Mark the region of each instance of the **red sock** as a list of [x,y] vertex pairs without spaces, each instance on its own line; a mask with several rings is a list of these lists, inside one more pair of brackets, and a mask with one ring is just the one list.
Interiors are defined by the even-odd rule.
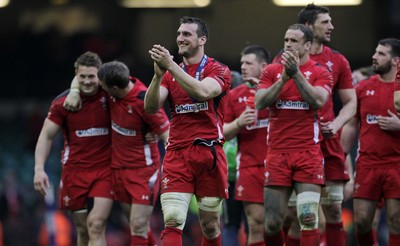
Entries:
[[148,246],[148,240],[145,238],[141,236],[135,235],[131,235],[131,239],[130,246]]
[[339,223],[326,223],[326,227],[325,231],[326,241],[327,245],[344,246],[347,244],[345,243],[346,237],[346,233],[343,228],[343,223],[341,222]]
[[300,240],[299,238],[295,238],[289,235],[286,238],[285,245],[288,246],[300,246]]
[[264,234],[265,242],[266,245],[271,246],[283,246],[285,240],[284,231],[282,230],[276,234],[271,236]]
[[264,241],[259,241],[261,242],[255,242],[247,245],[250,246],[266,246]]
[[157,244],[150,228],[149,227],[148,233],[147,237],[148,236],[147,240],[148,238],[148,246],[153,246],[157,245]]
[[301,231],[300,246],[319,246],[320,244],[319,236],[319,232],[317,228],[316,230],[303,230]]
[[212,239],[207,239],[203,234],[202,240],[202,244],[200,245],[205,246],[220,246],[222,245],[221,234],[221,232],[216,238]]
[[182,230],[178,229],[179,228],[165,227],[161,234],[162,245],[165,246],[182,246]]
[[378,240],[377,233],[376,229],[372,229],[373,238],[374,244],[377,244]]
[[320,239],[320,245],[327,245],[326,240],[326,233],[324,230],[322,233],[321,231],[319,235]]
[[400,235],[393,234],[389,234],[389,240],[388,245],[391,246],[396,246],[400,245]]
[[371,245],[371,246],[375,244],[373,235],[372,231],[369,232],[364,234],[356,233],[357,240],[359,245],[366,246]]

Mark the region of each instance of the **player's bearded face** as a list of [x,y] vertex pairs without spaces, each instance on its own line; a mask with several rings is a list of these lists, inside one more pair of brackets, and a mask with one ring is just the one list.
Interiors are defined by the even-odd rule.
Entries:
[[179,28],[177,32],[178,34],[176,41],[178,46],[178,54],[184,57],[188,58],[193,56],[196,55],[199,49],[199,38],[197,34],[197,28],[198,28],[197,24],[191,23],[185,23],[187,24],[182,24]]
[[187,47],[183,49],[179,48],[178,54],[184,57],[188,58],[193,56],[198,53],[199,48],[198,46],[194,47],[193,47],[189,45],[188,47],[187,45]]
[[390,60],[382,64],[380,64],[375,60],[373,60],[373,67],[376,74],[381,74],[379,75],[387,74],[391,69],[391,62]]

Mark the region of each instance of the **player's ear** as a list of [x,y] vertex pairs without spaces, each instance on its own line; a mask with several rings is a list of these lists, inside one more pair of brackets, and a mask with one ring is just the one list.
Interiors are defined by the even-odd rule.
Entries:
[[398,67],[400,66],[400,57],[398,56],[396,56],[392,58],[393,65],[394,65]]
[[202,45],[204,45],[207,41],[207,37],[205,36],[203,36],[199,38],[201,46]]

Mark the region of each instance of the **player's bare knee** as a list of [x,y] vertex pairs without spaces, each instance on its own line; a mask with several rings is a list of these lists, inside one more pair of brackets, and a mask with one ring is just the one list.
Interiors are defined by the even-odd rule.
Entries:
[[265,231],[267,235],[274,235],[279,232],[282,228],[283,224],[283,219],[276,215],[268,215],[270,216],[266,216],[264,222]]
[[98,216],[94,216],[90,214],[89,215],[87,221],[87,226],[90,234],[91,233],[103,233],[105,230],[107,221],[105,220],[107,219]]
[[323,208],[325,216],[333,219],[337,219],[341,220],[341,208],[344,197],[344,188],[343,184],[332,184],[325,187],[324,188],[321,197],[320,202]]
[[165,226],[170,227],[175,227],[183,230],[186,221],[186,217],[188,209],[189,204],[192,196],[192,194],[188,193],[168,192],[170,193],[165,193],[161,195],[161,202],[164,218],[164,222]]
[[88,228],[89,234],[101,234],[105,231],[106,225],[104,221],[99,220],[95,220],[91,222],[88,222]]
[[263,228],[264,222],[264,216],[260,216],[258,217],[253,217],[252,221],[253,221],[254,226],[262,226]]
[[342,219],[342,207],[341,203],[337,203],[329,205],[322,205],[324,213],[326,219],[330,221],[341,221]]
[[400,214],[395,214],[397,215],[392,215],[387,217],[388,226],[392,232],[394,232],[398,234],[400,233]]
[[264,223],[255,223],[251,225],[249,223],[249,233],[250,235],[254,235],[263,234],[264,228]]
[[354,221],[355,227],[358,233],[363,234],[364,234],[372,230],[372,225],[368,224],[367,221],[368,220],[358,219],[354,219]]
[[216,197],[199,197],[197,202],[199,210],[201,210],[203,215],[200,218],[200,222],[204,235],[208,238],[212,238],[216,237],[219,233],[219,211],[221,210],[222,198]]
[[301,229],[302,230],[314,230],[318,228],[318,210],[319,206],[320,194],[317,192],[310,192],[306,191],[308,192],[302,192],[297,195],[297,214],[299,221]]
[[201,221],[201,227],[204,235],[208,238],[213,238],[219,234],[219,225],[218,221],[206,220],[208,221]]
[[135,218],[130,224],[133,235],[147,235],[148,227],[148,221],[146,217],[142,217],[138,218]]
[[355,210],[354,221],[355,226],[358,232],[362,234],[366,233],[372,230],[372,219],[374,218],[369,218],[366,214],[359,211]]

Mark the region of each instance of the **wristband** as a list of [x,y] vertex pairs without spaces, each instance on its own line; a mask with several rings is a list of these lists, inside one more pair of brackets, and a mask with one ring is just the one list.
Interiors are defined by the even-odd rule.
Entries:
[[70,92],[75,92],[80,93],[80,92],[79,88],[75,87],[73,88],[72,89],[71,87]]

